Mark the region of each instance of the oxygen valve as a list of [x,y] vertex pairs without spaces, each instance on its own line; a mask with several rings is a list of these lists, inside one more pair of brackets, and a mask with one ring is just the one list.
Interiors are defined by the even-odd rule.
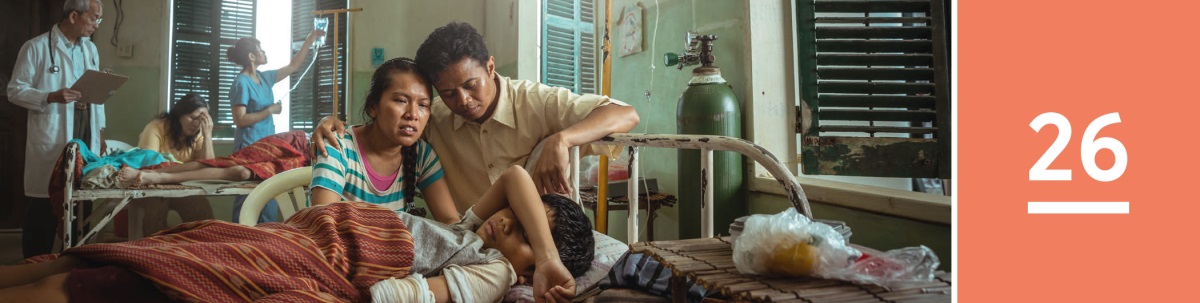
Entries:
[[687,33],[685,49],[682,55],[670,52],[664,54],[664,60],[665,66],[671,66],[676,65],[681,71],[684,66],[694,65],[699,63],[704,67],[711,67],[713,62],[715,61],[715,57],[712,53],[712,42],[719,38],[715,35],[697,35],[693,33]]

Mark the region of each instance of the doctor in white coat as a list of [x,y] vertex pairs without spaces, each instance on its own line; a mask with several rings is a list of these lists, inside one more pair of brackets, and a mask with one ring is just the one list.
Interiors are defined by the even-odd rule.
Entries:
[[95,154],[100,154],[102,142],[101,134],[106,124],[103,105],[90,105],[81,101],[81,93],[68,89],[88,69],[98,69],[99,58],[96,46],[89,38],[97,29],[102,17],[102,4],[97,0],[66,0],[64,6],[64,18],[47,32],[26,42],[19,52],[11,79],[7,86],[7,95],[10,101],[28,110],[27,137],[25,152],[24,191],[28,201],[22,240],[23,253],[27,257],[50,252],[53,246],[57,221],[52,214],[49,199],[48,190],[52,167],[68,141],[75,138],[86,139],[89,147]]

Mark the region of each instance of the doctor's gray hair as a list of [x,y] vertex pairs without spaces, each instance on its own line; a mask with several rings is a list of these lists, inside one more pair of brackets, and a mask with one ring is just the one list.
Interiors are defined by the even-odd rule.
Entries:
[[95,1],[101,5],[103,3],[99,0],[66,0],[64,4],[63,13],[64,17],[68,15],[72,12],[78,12],[82,13],[90,11],[90,2]]

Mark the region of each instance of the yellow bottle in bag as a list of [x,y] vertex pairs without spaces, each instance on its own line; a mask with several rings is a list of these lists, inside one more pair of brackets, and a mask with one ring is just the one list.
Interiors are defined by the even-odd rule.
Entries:
[[766,263],[768,271],[771,275],[791,277],[808,276],[812,275],[815,271],[820,249],[811,242],[802,241],[789,244],[785,244],[776,246]]

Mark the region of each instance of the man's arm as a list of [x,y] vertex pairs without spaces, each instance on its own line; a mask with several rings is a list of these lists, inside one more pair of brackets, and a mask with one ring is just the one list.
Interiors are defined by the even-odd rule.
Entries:
[[540,193],[570,193],[570,187],[567,180],[569,163],[569,148],[591,142],[613,133],[623,133],[633,129],[639,123],[640,119],[634,107],[610,104],[599,107],[590,112],[583,120],[545,139],[545,145],[536,165],[532,170],[533,179]]
[[32,42],[26,42],[21,48],[9,82],[7,86],[7,96],[11,102],[28,110],[38,113],[45,112],[47,103],[67,103],[78,100],[81,96],[80,92],[64,88],[54,92],[46,92],[33,87],[33,81],[44,62],[40,52],[36,52],[31,49]]

